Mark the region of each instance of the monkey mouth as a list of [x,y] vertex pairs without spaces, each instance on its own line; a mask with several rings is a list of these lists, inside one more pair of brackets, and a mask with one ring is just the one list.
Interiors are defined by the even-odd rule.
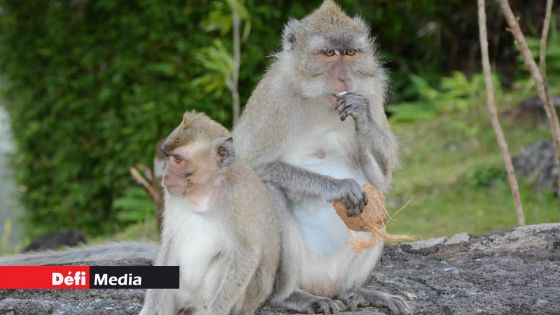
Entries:
[[164,185],[166,190],[171,194],[174,195],[182,195],[186,193],[187,189],[187,185]]

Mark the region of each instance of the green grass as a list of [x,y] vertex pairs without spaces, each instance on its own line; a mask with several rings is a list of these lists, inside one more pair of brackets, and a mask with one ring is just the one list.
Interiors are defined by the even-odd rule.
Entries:
[[[443,115],[435,119],[406,124],[394,125],[393,127],[400,140],[401,154],[401,168],[395,175],[393,187],[388,196],[389,212],[393,213],[410,199],[411,203],[393,218],[388,228],[392,233],[406,233],[422,238],[450,235],[461,232],[477,234],[515,226],[517,222],[511,194],[505,175],[501,154],[492,129],[490,125],[485,103],[477,100],[468,113],[460,112]],[[531,224],[560,221],[560,201],[547,192],[538,192],[527,182],[518,176],[527,224]],[[550,138],[547,124],[532,125],[522,121],[503,118],[502,123],[512,156],[539,139]],[[516,104],[519,98],[514,95],[500,101],[507,104]]]

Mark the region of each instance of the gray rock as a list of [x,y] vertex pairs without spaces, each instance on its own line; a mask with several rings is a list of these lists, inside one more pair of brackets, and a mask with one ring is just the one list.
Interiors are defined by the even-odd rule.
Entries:
[[[543,123],[547,122],[547,117],[545,109],[542,102],[538,96],[534,96],[524,100],[518,105],[508,110],[504,113],[506,117],[511,117],[521,122],[539,123]],[[552,101],[553,105],[556,109],[556,111],[560,111],[560,96],[552,96]]]
[[[473,236],[463,233],[451,237],[386,247],[385,252],[377,269],[366,284],[373,288],[381,288],[391,293],[405,296],[419,314],[560,314],[560,223],[520,227],[481,236]],[[1,290],[0,295],[0,314],[135,314],[140,310],[144,294],[143,290]],[[149,265],[149,260],[134,259],[132,260],[106,261],[96,263],[102,265]],[[388,314],[386,309],[368,307],[355,312],[347,312],[343,314]],[[259,315],[286,314],[283,310],[264,306]]]
[[534,182],[537,188],[541,190],[547,190],[554,193],[557,186],[557,178],[560,171],[554,164],[554,150],[552,140],[541,140],[525,150],[513,158],[514,169],[521,175],[528,178],[532,182]]

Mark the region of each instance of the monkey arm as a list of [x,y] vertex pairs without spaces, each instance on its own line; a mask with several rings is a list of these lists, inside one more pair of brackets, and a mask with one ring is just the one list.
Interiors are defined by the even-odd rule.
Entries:
[[294,166],[282,161],[273,161],[256,168],[258,176],[265,182],[270,182],[276,185],[283,190],[290,200],[299,200],[307,198],[321,198],[327,200],[333,200],[340,185],[340,180],[327,176],[315,173],[296,166]]
[[[139,315],[165,314],[173,314],[174,310],[172,308],[170,301],[171,295],[168,289],[163,290],[149,289],[146,292],[143,307]],[[161,266],[166,265],[169,248],[169,241],[164,241],[160,246],[158,253],[154,261],[153,266]]]
[[[365,174],[372,183],[379,185],[381,190],[385,190],[389,184],[391,179],[393,170],[397,167],[398,163],[397,148],[397,142],[395,137],[389,129],[384,129],[379,126],[375,120],[372,120],[367,123],[362,125],[359,129],[357,128],[360,164]],[[381,183],[379,177],[383,177],[383,183]],[[378,174],[380,170],[382,174]]]
[[216,293],[207,306],[204,314],[210,315],[217,314],[229,314],[236,303],[243,299],[242,295],[246,290],[255,272],[258,267],[261,254],[259,251],[247,248],[248,249],[238,251],[226,262],[228,265],[226,272],[220,284]]
[[291,165],[282,161],[273,161],[256,168],[257,173],[262,181],[272,183],[282,190],[291,201],[309,198],[318,198],[329,201],[340,200],[345,204],[349,216],[354,216],[360,213],[367,202],[367,198],[364,190],[354,179],[336,179],[332,177],[315,173],[296,166]]
[[[358,141],[360,164],[369,181],[382,190],[387,190],[394,168],[398,165],[397,150],[397,142],[395,137],[389,128],[385,114],[381,105],[376,105],[367,98],[362,95],[351,92],[348,92],[339,97],[337,101],[336,109],[339,113],[340,117],[343,121],[349,116],[353,118]],[[376,116],[372,115],[372,110]]]

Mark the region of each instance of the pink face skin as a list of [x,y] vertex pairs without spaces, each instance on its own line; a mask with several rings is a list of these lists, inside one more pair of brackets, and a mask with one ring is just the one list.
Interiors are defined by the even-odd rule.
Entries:
[[337,95],[344,92],[352,91],[354,88],[354,83],[352,73],[352,67],[356,62],[362,52],[352,49],[327,49],[317,54],[320,61],[324,63],[328,69],[327,72],[327,83],[329,90],[334,91],[330,97],[334,104],[336,103]]
[[166,164],[162,176],[162,183],[169,193],[175,195],[188,195],[203,191],[208,188],[213,178],[216,178],[219,170],[218,165],[213,163],[214,159],[209,158],[210,151],[204,148],[200,148],[196,149],[192,147],[180,147],[168,153],[167,152]]
[[167,156],[166,161],[165,167],[163,171],[163,184],[170,194],[179,195],[185,194],[189,185],[190,178],[193,174],[189,167],[188,163],[184,156],[177,154],[172,153]]

